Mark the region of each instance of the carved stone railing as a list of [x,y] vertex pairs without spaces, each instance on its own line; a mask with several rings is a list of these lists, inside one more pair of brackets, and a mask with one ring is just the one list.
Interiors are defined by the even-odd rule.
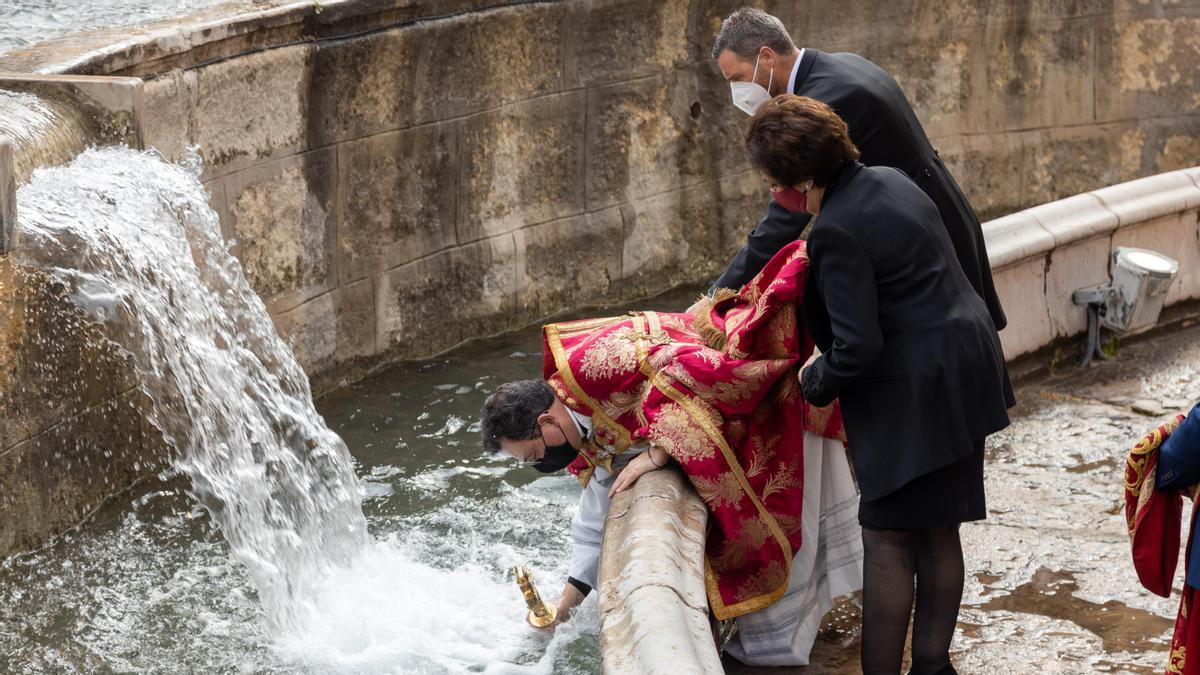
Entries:
[[722,673],[709,622],[703,568],[703,556],[707,515],[706,507],[679,470],[646,473],[631,489],[615,497],[605,527],[605,542],[600,569],[601,652],[603,672],[637,674]]

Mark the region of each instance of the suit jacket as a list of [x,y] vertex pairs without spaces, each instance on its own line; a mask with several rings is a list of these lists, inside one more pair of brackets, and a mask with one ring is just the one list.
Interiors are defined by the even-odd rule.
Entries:
[[[1200,404],[1197,404],[1178,427],[1162,444],[1159,449],[1156,478],[1156,489],[1169,491],[1182,490],[1200,483]],[[1200,588],[1200,537],[1192,536],[1191,547],[1186,574],[1186,583],[1193,588]],[[1174,552],[1166,552],[1170,555],[1178,555]]]
[[[848,125],[850,137],[860,150],[862,163],[868,166],[885,166],[898,168],[914,181],[935,203],[960,265],[975,292],[983,299],[996,329],[1001,331],[1008,322],[995,290],[980,221],[957,184],[932,146],[902,90],[892,77],[870,61],[851,53],[831,54],[805,48],[797,73],[793,94],[810,97],[830,105]],[[809,220],[808,214],[793,214],[772,201],[766,216],[749,236],[747,243],[735,256],[729,267],[713,286],[738,289],[753,277],[783,245],[798,238]]]
[[810,269],[803,309],[807,326],[823,354],[803,372],[802,390],[806,400],[820,407],[840,398],[847,434],[864,502],[884,497],[913,479],[970,455],[986,436],[1008,425],[1007,405],[1008,377],[999,338],[987,309],[961,269],[935,203],[900,170],[851,162],[845,165],[826,189],[820,212],[808,238]]

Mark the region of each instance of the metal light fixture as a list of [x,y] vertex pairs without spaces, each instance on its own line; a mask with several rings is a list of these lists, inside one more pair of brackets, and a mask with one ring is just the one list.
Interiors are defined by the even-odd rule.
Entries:
[[1157,321],[1169,289],[1178,273],[1179,265],[1175,260],[1153,251],[1138,248],[1122,247],[1114,253],[1114,272],[1109,284],[1074,291],[1073,303],[1088,307],[1088,331],[1083,365],[1088,367],[1093,357],[1106,358],[1100,347],[1100,327],[1102,318],[1104,327],[1122,334],[1133,334],[1152,327]]

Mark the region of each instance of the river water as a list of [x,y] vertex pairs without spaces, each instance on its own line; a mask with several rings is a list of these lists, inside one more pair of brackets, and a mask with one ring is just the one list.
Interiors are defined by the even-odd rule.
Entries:
[[0,54],[45,40],[85,30],[140,25],[226,4],[231,0],[3,0],[0,4]]
[[543,593],[553,598],[564,579],[569,543],[566,536],[579,491],[573,477],[548,477],[481,453],[474,421],[488,388],[503,380],[537,375],[537,331],[526,331],[424,363],[403,365],[317,401],[323,419],[350,447],[371,542],[355,565],[339,573],[311,602],[319,618],[295,632],[272,632],[253,582],[205,511],[186,492],[186,480],[172,476],[105,510],[97,519],[42,552],[10,560],[0,570],[0,672],[177,671],[307,673],[447,673],[451,672],[594,673],[599,659],[595,600],[588,600],[581,615],[550,640],[523,626],[523,600],[506,570],[521,561],[532,565]]

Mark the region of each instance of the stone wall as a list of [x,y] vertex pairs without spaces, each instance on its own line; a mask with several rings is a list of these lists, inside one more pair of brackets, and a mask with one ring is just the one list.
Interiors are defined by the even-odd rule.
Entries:
[[[36,108],[30,115],[14,114],[21,108],[8,106],[8,117],[0,121],[0,557],[37,547],[55,535],[78,524],[107,500],[164,469],[169,452],[161,437],[143,418],[144,399],[133,378],[127,356],[101,338],[98,330],[66,296],[65,289],[45,274],[16,265],[14,249],[18,249],[16,186],[42,164],[67,161],[92,143],[121,142],[135,146],[140,143],[137,123],[142,81],[132,78],[0,75],[0,88],[37,95],[20,100]],[[37,123],[20,129],[21,121],[32,120]]]
[[793,20],[799,36],[827,50],[856,51],[893,73],[908,94],[935,144],[984,220],[1042,203],[1145,176],[1200,164],[1200,10],[1200,3],[1190,0],[1093,0],[976,2],[805,2]]
[[630,300],[716,274],[764,203],[737,150],[738,121],[724,101],[728,91],[687,35],[706,31],[714,18],[687,2],[642,3],[532,2],[404,23],[344,39],[332,38],[250,53],[208,65],[186,66],[146,80],[146,141],[177,156],[185,145],[199,145],[207,184],[249,278],[310,373],[347,372],[347,364],[370,366],[391,358],[432,355],[468,338],[515,328],[568,308]]
[[[151,28],[127,45],[49,62],[34,52],[13,57],[30,67],[81,73],[137,75],[146,79],[145,142],[179,158],[188,145],[198,145],[214,203],[252,282],[311,375],[345,377],[389,359],[428,356],[463,340],[528,324],[568,308],[631,301],[679,284],[712,279],[757,221],[767,197],[745,162],[739,144],[745,117],[729,103],[729,91],[707,54],[721,18],[741,2],[600,0],[552,2],[417,0],[389,4],[352,0],[327,3],[323,12],[293,5],[196,27],[173,23],[161,35]],[[984,218],[1122,181],[1200,163],[1200,69],[1200,0],[1075,0],[1067,2],[759,2],[791,26],[800,45],[862,53],[891,71],[905,88],[945,159]]]
[[99,339],[99,331],[65,298],[65,289],[41,274],[13,266],[10,255],[0,254],[0,535],[0,559],[9,553],[31,549],[80,522],[109,498],[166,467],[167,450],[160,436],[141,415],[145,403],[131,376],[131,368],[116,347]]

